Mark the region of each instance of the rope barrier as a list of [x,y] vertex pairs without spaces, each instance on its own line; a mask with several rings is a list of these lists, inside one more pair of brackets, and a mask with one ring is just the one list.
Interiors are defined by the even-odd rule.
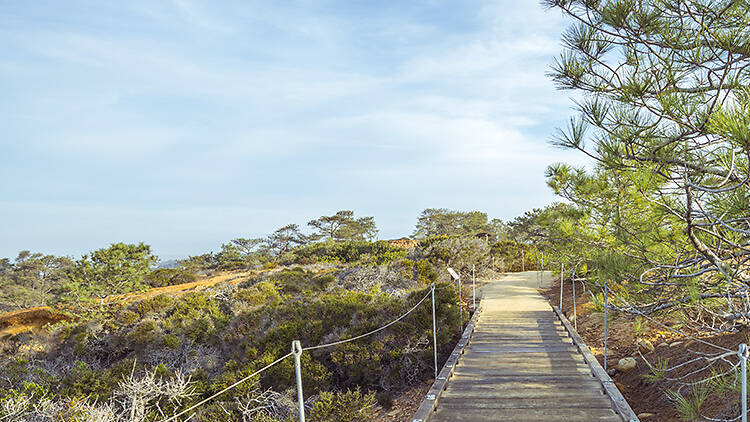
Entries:
[[162,422],[170,422],[196,408],[216,398],[257,375],[274,366],[293,354],[290,352],[252,374],[240,380],[205,399],[196,404],[169,418],[162,420]]
[[315,350],[323,348],[329,347],[354,341],[371,335],[381,331],[389,327],[398,322],[407,316],[412,312],[432,294],[429,291],[421,300],[408,311],[394,320],[383,326],[370,332],[347,339],[325,344],[308,347],[303,348],[303,350]]
[[[252,374],[247,376],[218,392],[171,417],[164,419],[159,422],[170,422],[175,420],[179,417],[212,400],[231,390],[241,384],[269,369],[295,353],[290,352]],[[405,313],[387,324],[369,332],[348,339],[340,340],[335,342],[308,347],[300,349],[299,353],[305,350],[315,350],[347,343],[372,335],[384,330],[400,321],[417,309],[432,293],[430,290],[427,294]]]
[[729,349],[719,345],[714,344],[678,330],[664,324],[650,317],[640,310],[630,304],[616,293],[610,289],[608,293],[616,298],[622,303],[627,306],[631,306],[635,313],[660,326],[675,333],[695,341],[715,348],[727,352],[736,353],[736,351]]

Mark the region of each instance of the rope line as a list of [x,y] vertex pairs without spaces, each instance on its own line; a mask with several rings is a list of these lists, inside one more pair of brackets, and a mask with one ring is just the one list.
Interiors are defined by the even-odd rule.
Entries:
[[389,327],[398,322],[407,316],[411,313],[422,303],[431,295],[431,290],[418,302],[408,311],[389,323],[381,327],[364,334],[359,335],[351,338],[330,343],[324,344],[308,347],[303,348],[303,350],[314,350],[329,347],[354,341],[371,335],[381,331]]
[[630,307],[639,315],[658,325],[663,327],[673,332],[690,339],[695,341],[715,348],[723,351],[732,353],[736,353],[736,351],[732,350],[716,344],[714,344],[696,337],[666,325],[650,317],[640,310],[630,304],[616,293],[610,289],[608,293],[616,298],[625,305]]
[[[161,421],[162,422],[170,422],[202,405],[218,397],[250,379],[256,376],[279,363],[293,354],[290,352],[252,374],[247,376],[205,399],[180,412],[177,414]],[[372,335],[385,329],[395,324],[410,314],[420,306],[433,292],[430,291],[410,309],[408,311],[389,323],[367,333],[347,339],[325,344],[303,348],[303,350],[314,350],[333,346],[350,342]]]
[[190,407],[175,415],[161,421],[162,422],[168,422],[172,421],[186,413],[212,400],[257,375],[274,366],[293,354],[290,352],[252,374],[240,380],[205,399]]

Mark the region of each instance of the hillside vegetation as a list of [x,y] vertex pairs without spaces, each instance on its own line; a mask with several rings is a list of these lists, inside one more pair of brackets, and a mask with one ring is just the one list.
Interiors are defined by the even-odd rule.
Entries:
[[[12,420],[116,420],[145,421],[160,420],[187,409],[289,353],[293,339],[308,347],[354,337],[392,322],[428,296],[431,284],[435,283],[440,364],[458,339],[460,311],[467,322],[468,305],[459,308],[456,285],[450,284],[445,268],[450,265],[469,278],[472,268],[489,272],[493,258],[497,269],[519,267],[523,248],[526,268],[533,268],[535,256],[531,245],[511,241],[506,227],[489,222],[485,214],[427,210],[416,229],[417,238],[407,250],[384,241],[373,241],[374,220],[343,212],[311,221],[314,233],[304,235],[296,225],[285,226],[263,239],[236,239],[223,245],[219,252],[186,258],[176,269],[153,269],[156,259],[148,245],[115,244],[77,259],[22,252],[15,261],[4,260],[0,279],[4,285],[2,306],[7,310],[39,305],[56,317],[28,333],[8,331],[0,340],[0,418]],[[302,353],[302,376],[310,421],[368,420],[375,406],[388,408],[400,393],[433,377],[431,301],[426,300],[404,319],[375,334],[355,341]],[[293,360],[287,359],[191,411],[196,421],[286,421],[296,418]],[[13,326],[13,313],[7,314],[6,325]]]

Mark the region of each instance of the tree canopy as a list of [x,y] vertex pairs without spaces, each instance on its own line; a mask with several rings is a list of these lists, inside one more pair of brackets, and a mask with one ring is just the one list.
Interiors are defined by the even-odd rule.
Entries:
[[[577,169],[561,163],[548,168],[549,186],[585,211],[591,225],[586,239],[596,252],[590,257],[600,270],[627,281],[622,308],[646,312],[673,307],[681,308],[696,329],[712,331],[734,327],[738,316],[750,316],[750,305],[742,300],[750,284],[750,86],[750,2],[721,0],[588,1],[578,0],[545,0],[546,4],[567,14],[574,22],[563,35],[564,49],[550,75],[560,88],[578,91],[577,112],[567,129],[559,131],[555,145],[580,151],[596,162],[594,170]],[[696,317],[703,312],[717,317],[709,322]]]
[[151,271],[151,267],[157,262],[157,257],[153,254],[149,245],[142,243],[137,244],[114,243],[110,247],[97,250],[83,256],[80,260],[76,261],[71,273],[71,283],[67,286],[71,295],[93,295],[101,297],[109,295],[139,290],[145,287],[145,276]]
[[487,214],[479,211],[471,211],[467,212],[459,211],[454,211],[443,208],[439,209],[430,208],[424,210],[419,217],[416,226],[413,236],[419,238],[445,235],[446,236],[460,236],[475,235],[481,233],[487,233],[495,227],[501,227],[502,222],[499,220],[493,220],[494,227],[489,224]]
[[69,276],[68,272],[73,263],[70,258],[31,252],[26,250],[20,252],[14,262],[7,259],[0,260],[0,303],[11,305],[15,308],[25,308],[35,306],[42,306],[47,304],[50,294],[68,280]]
[[310,239],[301,232],[297,224],[289,224],[278,229],[271,234],[266,239],[266,246],[270,253],[277,258],[296,247],[304,245],[308,243]]
[[308,225],[316,230],[313,236],[316,239],[339,241],[374,240],[377,236],[378,231],[373,217],[365,217],[355,218],[354,211],[346,210],[342,210],[331,216],[322,216],[316,219],[309,221]]

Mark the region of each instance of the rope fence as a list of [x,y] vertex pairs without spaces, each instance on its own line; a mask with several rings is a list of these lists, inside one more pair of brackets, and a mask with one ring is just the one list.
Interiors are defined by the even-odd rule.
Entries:
[[[708,353],[673,366],[658,369],[665,374],[703,360],[708,365],[677,377],[663,377],[668,380],[677,381],[683,380],[711,368],[715,363],[722,361],[730,365],[727,371],[713,374],[708,378],[693,382],[681,382],[682,386],[677,391],[686,386],[694,386],[707,383],[717,378],[739,372],[739,380],[741,384],[741,411],[739,415],[731,419],[722,419],[700,416],[704,419],[719,422],[748,421],[747,386],[747,362],[750,355],[750,350],[746,343],[739,344],[737,351],[711,342],[665,324],[657,320],[631,304],[625,299],[610,289],[605,278],[603,286],[595,282],[593,283],[603,291],[604,322],[603,326],[604,348],[604,369],[607,369],[608,315],[609,308],[618,309],[616,305],[611,305],[608,300],[610,295],[630,311],[640,317],[658,326],[682,337],[720,351],[714,354]],[[573,321],[577,323],[576,306],[576,281],[581,281],[585,287],[585,279],[576,279],[576,267],[570,272]],[[560,273],[560,285],[559,308],[562,311],[565,276],[564,264],[561,264]],[[637,348],[638,353],[650,369],[656,367],[649,362]],[[731,362],[728,358],[738,358],[738,363]]]
[[205,399],[195,404],[173,416],[163,420],[162,422],[170,422],[175,420],[179,417],[216,398],[233,389],[243,383],[258,375],[274,366],[293,354],[290,352],[252,374],[245,377],[240,380]]
[[[460,281],[458,286],[453,281],[440,288],[436,288],[435,283],[431,284],[429,291],[415,304],[407,311],[388,323],[371,331],[350,338],[303,348],[299,340],[293,340],[290,352],[280,357],[262,368],[189,407],[170,417],[161,420],[160,422],[172,422],[205,404],[219,397],[273,367],[288,358],[292,356],[294,360],[299,416],[299,422],[305,422],[304,396],[302,389],[301,356],[303,352],[317,350],[344,344],[374,335],[392,326],[405,318],[412,313],[430,297],[432,298],[433,351],[434,369],[435,376],[437,379],[437,328],[435,292],[454,287],[458,287],[459,298],[459,311],[462,315],[462,299],[460,289]],[[195,415],[191,414],[186,421]]]

